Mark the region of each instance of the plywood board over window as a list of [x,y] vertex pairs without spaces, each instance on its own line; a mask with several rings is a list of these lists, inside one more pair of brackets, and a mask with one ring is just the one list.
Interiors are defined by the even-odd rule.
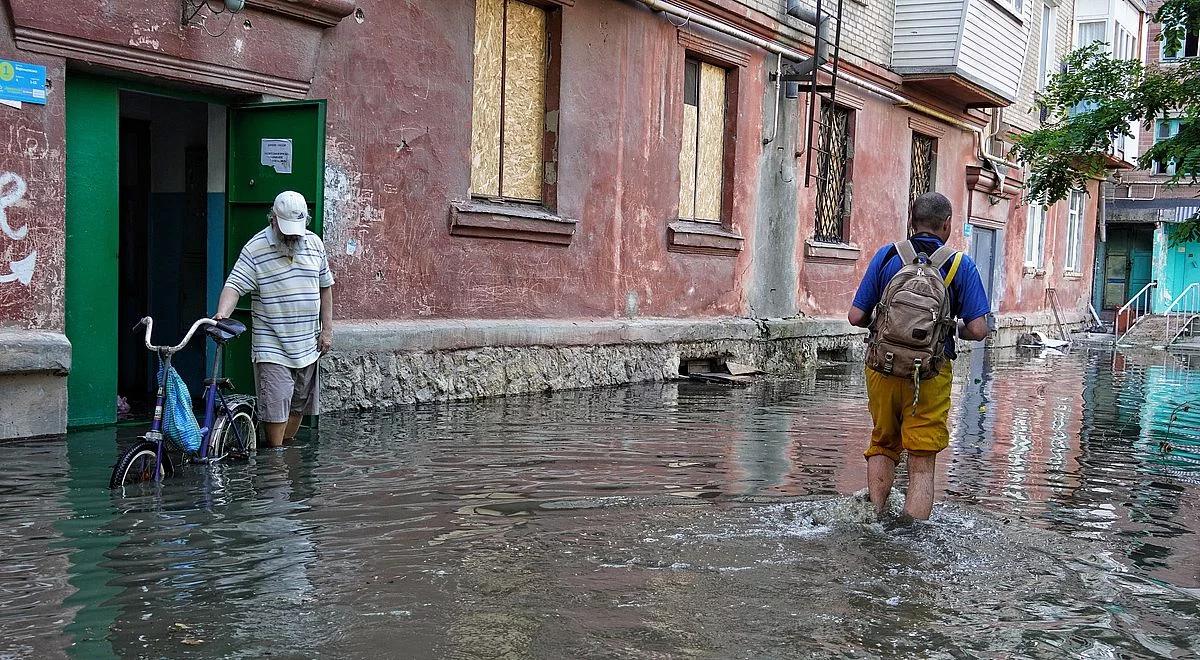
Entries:
[[547,10],[516,0],[477,0],[473,99],[471,192],[474,196],[536,202],[544,202],[544,160],[548,38]]
[[725,153],[727,92],[726,87],[727,71],[721,67],[689,58],[685,63],[685,75],[682,141],[680,153],[680,207],[679,214],[681,218],[718,223],[722,221],[723,193],[725,174]]

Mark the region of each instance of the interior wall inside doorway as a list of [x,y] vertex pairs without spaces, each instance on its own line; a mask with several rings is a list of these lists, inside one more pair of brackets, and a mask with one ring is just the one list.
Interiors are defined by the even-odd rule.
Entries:
[[[208,303],[209,183],[209,110],[207,104],[133,92],[120,93],[120,237],[118,312],[118,394],[130,403],[135,414],[152,401],[155,384],[155,362],[142,345],[141,335],[129,331],[138,320],[146,315],[155,318],[155,343],[176,343],[194,320],[207,314]],[[198,383],[204,373],[204,352],[199,342],[177,355],[173,362],[187,383]]]

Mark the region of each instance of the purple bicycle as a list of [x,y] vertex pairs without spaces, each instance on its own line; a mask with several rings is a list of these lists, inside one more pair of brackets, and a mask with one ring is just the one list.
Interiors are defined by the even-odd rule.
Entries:
[[[191,403],[185,392],[175,392],[170,388],[182,386],[182,381],[171,367],[172,357],[186,346],[200,328],[221,347],[246,331],[245,325],[232,319],[215,320],[206,318],[199,319],[191,327],[181,343],[175,346],[157,346],[150,344],[153,320],[146,316],[137,325],[145,325],[145,346],[158,357],[159,374],[154,416],[149,431],[123,453],[113,469],[109,488],[160,480],[175,473],[169,449],[181,450],[184,462],[213,463],[228,458],[246,458],[256,450],[257,428],[254,397],[222,392],[234,388],[228,379],[219,377],[222,350],[217,350],[212,369],[212,377],[205,380],[204,421],[197,434],[196,423],[189,406],[176,411],[180,401]],[[168,414],[184,416],[192,429],[191,436],[200,440],[189,447],[167,442],[165,419]]]

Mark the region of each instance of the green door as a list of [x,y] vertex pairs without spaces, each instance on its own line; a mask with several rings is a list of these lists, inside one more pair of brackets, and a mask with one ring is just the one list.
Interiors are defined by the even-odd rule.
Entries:
[[68,424],[73,427],[113,423],[116,418],[117,380],[117,349],[119,198],[118,155],[119,98],[117,85],[107,80],[69,75],[66,82],[66,182],[65,291],[66,333],[72,345],[72,366],[68,378]]
[[[267,217],[276,195],[285,190],[293,190],[302,194],[308,202],[314,222],[313,231],[320,235],[322,226],[325,158],[325,125],[326,105],[324,100],[243,105],[229,108],[226,237],[226,273],[232,267],[245,243],[268,224]],[[240,392],[253,391],[253,376],[250,358],[250,338],[248,333],[227,348],[225,375],[232,379]],[[249,297],[240,300],[235,317],[251,326]]]

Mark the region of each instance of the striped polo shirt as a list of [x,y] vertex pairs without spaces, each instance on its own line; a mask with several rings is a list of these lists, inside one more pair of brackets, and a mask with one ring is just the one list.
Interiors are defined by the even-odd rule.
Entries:
[[319,358],[318,339],[320,328],[320,289],[332,286],[334,282],[322,240],[312,232],[307,232],[294,257],[288,257],[272,226],[268,226],[253,237],[243,248],[225,284],[242,295],[252,294],[252,358],[254,362],[270,362],[293,368],[307,367]]

